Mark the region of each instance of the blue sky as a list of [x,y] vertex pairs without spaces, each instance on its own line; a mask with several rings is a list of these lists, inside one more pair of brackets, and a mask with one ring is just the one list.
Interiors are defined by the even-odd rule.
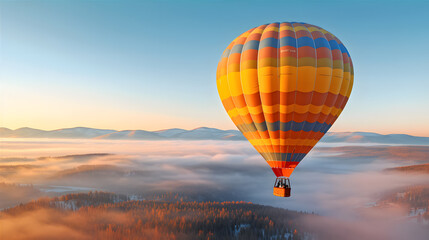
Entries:
[[421,1],[0,1],[1,21],[0,126],[17,128],[25,126],[46,129],[82,126],[101,128],[154,130],[173,127],[190,128],[205,126],[229,129],[235,128],[224,111],[217,94],[215,79],[216,66],[224,49],[237,36],[248,29],[262,24],[279,21],[301,21],[321,26],[339,37],[349,50],[355,67],[355,85],[349,102],[332,131],[371,131],[383,133],[407,133],[416,135],[429,136],[429,93],[429,81],[427,72],[429,49],[428,45],[429,31],[426,26],[429,21],[429,2]]

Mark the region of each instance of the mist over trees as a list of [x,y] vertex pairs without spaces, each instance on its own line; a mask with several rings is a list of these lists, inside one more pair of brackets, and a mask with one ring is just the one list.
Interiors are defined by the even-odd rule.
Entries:
[[[310,235],[310,231],[303,222],[299,221],[300,217],[308,214],[239,201],[235,202],[200,202],[154,200],[131,201],[125,196],[102,192],[90,192],[88,193],[70,194],[58,197],[40,199],[5,210],[0,213],[0,223],[6,223],[10,226],[28,216],[34,216],[35,219],[25,219],[31,226],[25,226],[23,231],[16,228],[20,224],[15,224],[13,228],[0,228],[0,237],[15,236],[19,239],[32,238],[47,238],[56,236],[47,231],[41,235],[39,231],[25,231],[25,229],[37,224],[39,229],[65,229],[74,232],[63,237],[67,239],[73,239],[78,236],[90,239],[302,239]],[[22,234],[28,232],[27,236]]]

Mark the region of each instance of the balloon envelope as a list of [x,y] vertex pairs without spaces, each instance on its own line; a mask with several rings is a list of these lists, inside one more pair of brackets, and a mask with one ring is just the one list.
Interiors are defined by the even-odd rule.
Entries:
[[237,127],[268,163],[277,177],[289,177],[299,163],[331,127],[341,113],[347,102],[353,86],[353,67],[349,53],[339,39],[329,32],[319,27],[310,24],[294,22],[282,22],[262,25],[251,29],[238,36],[224,51],[217,69],[217,84],[219,95],[228,114]]

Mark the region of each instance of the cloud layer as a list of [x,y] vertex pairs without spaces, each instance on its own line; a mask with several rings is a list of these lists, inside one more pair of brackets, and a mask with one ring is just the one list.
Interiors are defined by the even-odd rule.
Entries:
[[[404,214],[401,207],[391,209],[379,210],[380,214],[368,214],[367,210],[383,193],[407,186],[429,183],[427,175],[403,175],[382,170],[386,168],[428,161],[429,146],[343,146],[324,144],[317,148],[301,163],[292,176],[292,197],[287,199],[279,198],[272,195],[272,186],[274,182],[274,174],[260,156],[246,141],[152,141],[66,140],[55,141],[49,140],[28,140],[11,139],[3,143],[2,156],[0,160],[0,182],[27,184],[33,184],[37,194],[32,192],[15,195],[3,195],[10,190],[0,190],[1,199],[3,207],[9,206],[39,195],[57,195],[75,191],[103,190],[143,197],[153,193],[170,191],[193,195],[200,200],[241,200],[291,209],[318,213],[329,217],[325,224],[329,226],[338,221],[343,224],[345,229],[354,225],[363,231],[371,225],[383,224],[389,219],[402,219]],[[386,230],[399,222],[393,220],[390,225],[380,225],[380,236],[387,236]]]

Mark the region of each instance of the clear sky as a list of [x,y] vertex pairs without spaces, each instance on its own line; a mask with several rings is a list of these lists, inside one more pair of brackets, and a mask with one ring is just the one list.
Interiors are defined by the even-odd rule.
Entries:
[[177,127],[189,129],[204,126],[228,129],[235,128],[225,112],[217,95],[215,75],[218,60],[228,44],[241,33],[253,27],[276,21],[301,21],[321,26],[339,37],[349,50],[355,66],[355,84],[349,103],[331,131],[370,131],[382,133],[405,133],[429,137],[429,79],[428,75],[429,1],[249,1],[216,0],[182,1],[5,1],[1,0],[0,61],[0,126],[11,128],[28,127],[51,129],[80,126],[116,129],[139,129],[154,130]]

